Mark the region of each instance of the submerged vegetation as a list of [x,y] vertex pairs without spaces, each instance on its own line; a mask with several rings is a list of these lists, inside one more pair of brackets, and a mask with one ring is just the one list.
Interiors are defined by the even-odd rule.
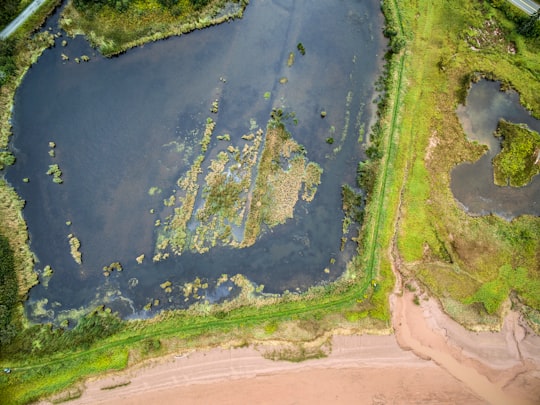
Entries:
[[294,208],[298,200],[301,187],[304,182],[304,191],[301,198],[307,201],[311,201],[315,194],[317,185],[320,184],[320,177],[322,170],[319,166],[313,163],[307,163],[307,159],[303,156],[304,148],[296,142],[286,130],[284,124],[271,121],[267,128],[265,143],[259,165],[246,221],[242,246],[249,246],[254,243],[261,231],[261,225],[265,224],[271,228],[293,217]]
[[[252,123],[252,129],[258,131],[241,136],[243,142],[237,146],[230,144],[225,151],[220,151],[209,163],[200,194],[200,177],[204,171],[203,165],[215,124],[209,117],[201,145],[201,153],[186,174],[178,182],[181,191],[170,198],[174,212],[172,216],[158,224],[161,228],[154,261],[168,258],[167,250],[171,249],[173,253],[180,254],[187,249],[202,253],[219,244],[235,247],[245,247],[253,245],[259,236],[263,224],[271,228],[293,217],[294,208],[299,198],[311,202],[315,196],[322,172],[322,167],[306,160],[304,148],[292,139],[281,120],[284,114],[280,112],[269,122],[263,142],[264,131]],[[202,198],[202,204],[195,210],[195,202],[198,197]],[[230,141],[230,136],[218,138]],[[244,230],[235,234],[232,229]]]
[[493,159],[494,173],[494,183],[501,186],[509,185],[515,187],[520,187],[529,183],[535,175],[540,174],[540,134],[534,131],[529,130],[526,126],[510,123],[504,120],[500,120],[495,136],[502,137],[502,151]]

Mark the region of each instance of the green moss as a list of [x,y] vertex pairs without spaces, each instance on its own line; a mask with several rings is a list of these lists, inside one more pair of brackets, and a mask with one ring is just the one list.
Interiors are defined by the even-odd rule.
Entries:
[[510,123],[504,120],[500,120],[495,135],[502,138],[502,151],[493,159],[494,173],[494,183],[501,186],[509,185],[515,187],[520,187],[529,183],[536,174],[540,173],[540,134],[534,131],[530,130],[524,125]]

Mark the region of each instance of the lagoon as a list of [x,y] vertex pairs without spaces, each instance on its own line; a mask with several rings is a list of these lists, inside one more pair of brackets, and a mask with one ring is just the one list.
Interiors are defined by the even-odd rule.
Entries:
[[[80,37],[68,40],[64,48],[59,37],[55,48],[47,50],[27,74],[16,95],[11,146],[18,161],[5,176],[26,202],[24,213],[42,283],[31,290],[27,308],[30,319],[42,322],[69,320],[102,303],[125,317],[147,317],[165,309],[182,308],[197,302],[217,302],[234,297],[239,290],[230,277],[240,273],[265,293],[299,292],[340,277],[356,248],[351,238],[341,251],[342,224],[341,185],[355,185],[356,164],[364,158],[364,138],[374,117],[374,83],[380,73],[386,43],[381,34],[383,21],[377,1],[251,1],[242,19],[140,47],[112,59],[103,58]],[[212,138],[202,169],[206,172],[211,159],[230,145],[241,145],[242,136],[260,128],[264,130],[274,108],[295,114],[285,124],[292,137],[305,148],[307,158],[324,169],[314,201],[297,203],[292,220],[264,231],[253,246],[240,249],[216,246],[205,253],[187,252],[153,263],[158,233],[157,223],[165,220],[172,210],[162,202],[177,191],[177,181],[192,167],[209,116],[215,121],[215,135],[230,135],[230,142]],[[71,255],[68,234],[80,240],[81,265]],[[62,184],[57,184],[45,172],[55,163],[61,171]],[[123,269],[104,276],[103,267],[120,262]],[[55,271],[50,279],[43,273],[47,264]],[[211,112],[215,99],[220,99],[218,112]],[[89,55],[90,62],[74,62],[83,55]],[[304,44],[305,56],[298,51],[298,42]],[[170,280],[170,293],[160,285]],[[291,52],[295,53],[294,63],[288,67]],[[331,136],[336,140],[331,146],[325,141]],[[196,205],[202,204],[198,193]]]
[[499,120],[503,119],[516,124],[525,124],[532,130],[540,132],[540,120],[535,119],[520,103],[518,93],[512,90],[502,91],[499,82],[482,80],[471,85],[465,104],[458,107],[457,113],[466,134],[472,140],[488,146],[488,151],[475,163],[463,163],[453,168],[451,180],[451,187],[455,197],[464,209],[472,215],[485,215],[494,214],[509,220],[521,215],[540,216],[540,176],[535,176],[531,182],[525,186],[517,188],[508,186],[503,187],[495,185],[493,178],[493,169],[492,160],[501,150],[501,140],[493,135],[496,131]]

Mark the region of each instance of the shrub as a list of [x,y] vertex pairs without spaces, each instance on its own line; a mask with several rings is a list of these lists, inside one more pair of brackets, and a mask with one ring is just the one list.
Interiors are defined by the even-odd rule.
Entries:
[[9,166],[14,164],[16,159],[15,158],[11,153],[6,151],[2,151],[1,153],[0,151],[0,170],[2,170],[5,166]]
[[9,244],[8,239],[0,234],[0,346],[9,342],[15,333],[14,328],[11,324],[12,316],[18,299],[17,295],[18,287],[14,264],[13,252]]

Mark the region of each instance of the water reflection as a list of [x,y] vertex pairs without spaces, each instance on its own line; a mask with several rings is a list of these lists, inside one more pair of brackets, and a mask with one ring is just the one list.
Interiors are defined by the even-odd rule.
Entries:
[[[196,301],[192,296],[186,300],[182,288],[199,278],[209,286],[200,290],[198,296],[215,302],[234,296],[239,289],[231,284],[217,284],[222,274],[243,274],[270,293],[301,289],[336,278],[343,270],[352,250],[339,251],[342,219],[340,188],[345,181],[353,184],[356,164],[363,154],[357,135],[362,124],[367,127],[374,111],[370,102],[385,43],[380,34],[382,22],[378,1],[297,1],[256,1],[249,5],[243,19],[135,49],[117,58],[105,59],[96,54],[82,38],[68,39],[68,46],[47,50],[26,76],[17,93],[13,119],[14,136],[12,144],[18,161],[6,176],[27,203],[24,211],[31,237],[31,247],[39,260],[38,269],[50,264],[55,271],[46,288],[43,284],[31,290],[30,304],[39,302],[46,315],[34,319],[46,320],[78,308],[105,303],[126,316],[140,316],[166,308],[181,307]],[[219,90],[221,96],[215,134],[230,133],[232,140],[246,134],[254,120],[264,127],[274,106],[295,112],[299,124],[288,127],[295,139],[306,147],[309,159],[320,164],[325,170],[316,198],[310,205],[298,204],[295,218],[265,234],[255,246],[245,249],[216,248],[203,255],[188,253],[157,263],[152,263],[155,243],[155,221],[167,212],[162,200],[174,191],[175,183],[193,162],[210,107]],[[80,238],[83,264],[78,266],[69,253],[67,234]],[[54,162],[62,169],[64,184],[54,184],[44,172]],[[293,66],[287,67],[287,57],[302,41],[307,55],[297,58]],[[104,278],[102,268],[118,260],[124,269]],[[85,54],[92,58],[88,63],[76,64],[73,59]],[[48,155],[48,141],[56,142],[55,157]],[[331,146],[324,141],[332,132],[338,142]],[[159,286],[168,280],[173,284],[169,293]],[[210,144],[210,154],[216,154],[218,140]],[[61,52],[70,55],[70,61],[62,61]],[[322,108],[328,112],[324,120],[319,116]],[[280,77],[287,77],[287,84],[279,84]],[[136,258],[144,254],[145,259],[138,265]]]
[[522,188],[501,187],[494,184],[492,160],[501,150],[501,141],[493,135],[501,118],[513,123],[520,123],[527,124],[531,130],[540,131],[540,121],[535,119],[529,112],[522,107],[519,101],[519,95],[514,91],[501,92],[499,82],[482,80],[477,83],[473,84],[467,97],[466,106],[458,106],[457,113],[467,136],[472,140],[488,145],[489,151],[474,163],[463,163],[459,165],[452,171],[451,182],[451,187],[455,197],[470,214],[477,215],[487,215],[493,213],[509,220],[517,216],[527,214],[540,216],[540,176],[535,176],[532,182]]

